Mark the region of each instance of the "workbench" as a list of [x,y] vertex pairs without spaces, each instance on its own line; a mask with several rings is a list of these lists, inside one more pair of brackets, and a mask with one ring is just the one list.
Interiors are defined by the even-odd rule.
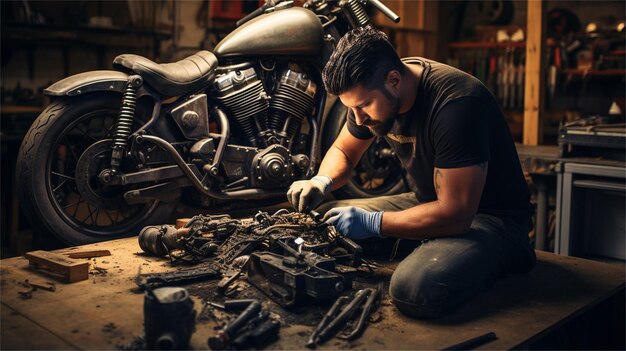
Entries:
[[[538,261],[536,268],[527,274],[509,276],[498,282],[490,289],[459,309],[439,319],[426,321],[411,319],[400,314],[391,303],[388,293],[384,295],[381,305],[380,321],[369,325],[362,337],[352,342],[336,339],[329,340],[321,348],[338,349],[441,349],[489,332],[495,332],[497,339],[476,349],[547,348],[575,347],[604,348],[608,346],[595,344],[562,344],[563,337],[553,337],[585,316],[600,309],[601,316],[593,324],[615,342],[624,346],[624,265],[616,265],[537,251]],[[135,280],[139,267],[143,273],[161,272],[173,270],[168,260],[149,256],[141,251],[136,238],[127,238],[112,241],[58,250],[54,252],[62,253],[91,250],[110,250],[111,256],[86,259],[90,264],[88,280],[67,284],[59,282],[28,268],[28,261],[20,256],[1,260],[1,349],[116,349],[132,343],[134,339],[143,335],[143,294],[137,291]],[[314,323],[299,324],[299,316],[282,321],[280,339],[267,349],[303,349],[309,335],[329,305],[321,306]],[[216,322],[208,318],[198,318],[190,345],[195,349],[207,349],[207,338],[215,334]],[[21,298],[19,292],[25,289],[20,283],[27,279],[31,282],[55,281],[57,291],[36,290],[30,299]],[[205,282],[185,285],[192,295],[195,309],[202,315],[203,299],[193,294],[203,291]],[[384,261],[373,275],[376,279],[388,280],[397,262]],[[262,303],[273,312],[281,308],[266,298]],[[306,309],[299,309],[300,317],[308,313]],[[610,318],[603,311],[610,311],[615,318]]]

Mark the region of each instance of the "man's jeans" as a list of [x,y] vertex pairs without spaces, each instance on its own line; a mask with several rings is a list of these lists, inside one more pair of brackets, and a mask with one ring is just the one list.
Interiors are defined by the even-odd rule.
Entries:
[[[453,309],[489,287],[498,279],[509,273],[521,273],[530,271],[534,266],[537,259],[528,239],[530,223],[518,223],[512,219],[477,213],[469,231],[464,235],[423,240],[421,244],[398,265],[391,278],[390,287],[390,294],[396,307],[407,315],[419,318],[432,318],[437,317],[447,310]],[[398,195],[366,199],[341,200],[325,203],[317,209],[321,214],[334,207],[354,206],[373,211],[399,211],[419,204],[412,192]]]

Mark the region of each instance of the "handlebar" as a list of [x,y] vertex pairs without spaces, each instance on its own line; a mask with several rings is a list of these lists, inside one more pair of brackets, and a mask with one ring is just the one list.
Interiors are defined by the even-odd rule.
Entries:
[[269,7],[267,3],[262,6],[256,9],[255,10],[236,22],[236,26],[240,26],[245,23],[254,18],[260,15]]
[[[276,4],[281,2],[281,0],[266,0],[264,5],[258,8],[252,12],[236,22],[236,25],[239,26],[260,15],[270,8],[276,6]],[[368,2],[373,5],[376,9],[380,11],[386,16],[394,22],[397,23],[400,21],[400,17],[391,10],[379,0],[364,0]]]
[[378,0],[366,0],[375,7],[391,20],[396,23],[400,22],[400,17],[396,14],[380,1]]

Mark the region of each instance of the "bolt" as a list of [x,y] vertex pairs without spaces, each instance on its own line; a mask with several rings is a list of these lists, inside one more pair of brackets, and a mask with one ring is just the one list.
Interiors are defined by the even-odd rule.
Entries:
[[299,237],[295,239],[294,242],[297,245],[298,249],[298,253],[302,253],[302,246],[304,242],[304,239],[300,237]]

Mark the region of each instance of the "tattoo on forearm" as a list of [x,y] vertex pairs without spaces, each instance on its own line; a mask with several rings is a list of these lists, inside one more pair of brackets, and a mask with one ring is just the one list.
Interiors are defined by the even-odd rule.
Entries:
[[435,191],[438,196],[440,188],[439,182],[439,178],[443,178],[443,173],[439,170],[441,169],[435,169],[434,182]]

